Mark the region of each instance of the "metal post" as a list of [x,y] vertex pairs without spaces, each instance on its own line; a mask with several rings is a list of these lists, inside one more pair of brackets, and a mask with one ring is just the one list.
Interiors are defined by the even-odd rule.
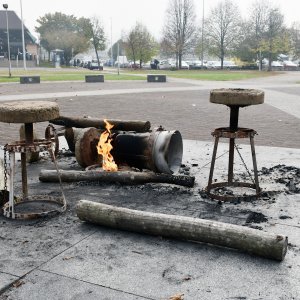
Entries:
[[22,0],[20,0],[21,15],[22,31],[22,45],[23,51],[22,49],[23,55],[23,65],[25,71],[26,69],[26,51],[25,44],[24,27],[23,15],[22,10]]
[[117,45],[118,57],[118,76],[120,73],[120,64],[119,57],[120,59],[119,54],[119,41]]
[[211,189],[212,179],[213,181],[213,175],[215,163],[217,151],[219,139],[219,136],[215,136],[215,141],[213,150],[213,154],[212,157],[210,170],[208,184],[207,188],[207,192],[209,193]]
[[201,69],[203,69],[204,64],[203,59],[204,61],[204,0],[203,0],[202,15],[202,31],[201,42],[202,46],[201,55]]
[[111,67],[113,67],[113,51],[112,36],[112,16],[111,18]]
[[9,77],[11,77],[11,66],[10,51],[9,33],[8,21],[8,17],[7,10],[8,6],[7,4],[3,4],[3,7],[6,11],[6,17],[7,33],[7,39],[8,49],[8,53],[9,69]]
[[[228,172],[228,182],[231,183],[233,182],[233,176],[234,158],[235,138],[230,138],[229,145],[229,153]],[[230,106],[230,131],[233,132],[237,131],[238,129],[238,122],[239,110],[239,106]]]
[[255,150],[254,142],[254,138],[252,134],[250,137],[250,140],[251,150],[252,156],[253,166],[255,182],[255,187],[257,196],[259,196],[260,190],[258,176],[257,166]]
[[9,159],[10,171],[9,176],[10,174],[9,189],[9,207],[8,214],[10,214],[6,217],[12,217],[13,219],[14,213],[14,184],[15,166],[15,153],[13,152],[9,152]]

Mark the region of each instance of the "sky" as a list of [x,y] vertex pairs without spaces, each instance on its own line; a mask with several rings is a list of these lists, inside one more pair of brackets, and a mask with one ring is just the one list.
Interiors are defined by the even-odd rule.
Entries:
[[[152,34],[158,39],[161,37],[162,30],[165,18],[165,13],[170,0],[85,0],[84,2],[73,0],[5,0],[8,5],[8,10],[14,10],[20,18],[21,16],[21,3],[22,7],[24,24],[35,37],[38,37],[34,29],[38,24],[36,20],[47,13],[61,12],[65,14],[88,18],[96,17],[102,21],[107,38],[108,44],[116,41],[121,38],[122,34],[127,32],[134,26],[136,22],[140,22],[145,25]],[[289,26],[296,21],[300,22],[300,0],[269,0],[270,3],[278,6],[285,17],[285,23]],[[219,0],[194,0],[197,21],[200,25],[203,12],[203,1],[204,1],[204,16],[208,15],[210,10],[218,4]],[[250,7],[254,0],[232,0],[237,4],[240,9],[242,16],[246,17]]]

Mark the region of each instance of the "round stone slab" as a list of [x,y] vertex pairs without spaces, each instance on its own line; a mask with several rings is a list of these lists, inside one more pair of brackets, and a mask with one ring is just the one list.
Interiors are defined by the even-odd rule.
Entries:
[[255,105],[264,103],[264,92],[260,90],[252,89],[215,89],[210,92],[210,101],[211,103],[222,104],[230,106],[238,106],[242,107],[244,106]]
[[13,123],[33,123],[47,121],[54,119],[59,117],[59,108],[58,104],[54,102],[42,101],[11,101],[13,102],[0,103],[0,122]]

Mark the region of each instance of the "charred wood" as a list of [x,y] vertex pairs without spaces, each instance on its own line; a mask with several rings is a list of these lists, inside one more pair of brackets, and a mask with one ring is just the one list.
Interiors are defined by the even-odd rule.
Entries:
[[[49,121],[50,123],[67,127],[85,128],[90,127],[94,127],[100,129],[105,129],[105,123],[103,119],[94,118],[86,117],[71,117],[61,116],[57,118]],[[149,131],[151,127],[150,121],[122,120],[107,120],[110,124],[114,125],[113,130],[120,131],[126,131],[145,132]]]
[[[194,185],[195,177],[191,176],[181,175],[173,175],[160,173],[146,172],[120,171],[115,172],[95,171],[84,171],[64,170],[60,170],[60,174],[62,182],[94,181],[105,182],[109,183],[114,182],[131,185],[149,183],[165,183],[179,185],[188,187],[192,187]],[[56,171],[52,170],[42,170],[39,175],[39,180],[43,182],[60,182]]]

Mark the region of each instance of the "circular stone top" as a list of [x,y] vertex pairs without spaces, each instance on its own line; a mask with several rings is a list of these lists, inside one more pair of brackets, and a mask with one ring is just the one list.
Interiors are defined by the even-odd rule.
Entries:
[[58,104],[54,102],[44,101],[11,101],[13,102],[0,103],[0,122],[13,123],[33,123],[47,121],[54,119],[59,117],[59,109]]
[[215,89],[210,92],[210,101],[211,103],[222,104],[230,106],[238,106],[242,107],[244,106],[255,105],[264,103],[264,92],[260,90],[252,89]]

